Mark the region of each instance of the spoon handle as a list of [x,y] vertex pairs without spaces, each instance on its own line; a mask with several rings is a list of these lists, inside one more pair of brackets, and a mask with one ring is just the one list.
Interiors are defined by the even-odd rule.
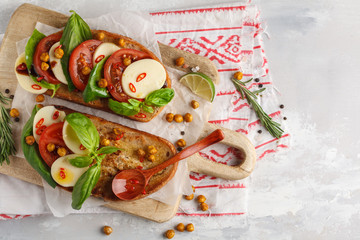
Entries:
[[154,174],[171,165],[192,155],[211,145],[221,141],[225,137],[223,133],[220,129],[217,129],[210,134],[206,137],[178,153],[168,160],[160,164],[153,168],[146,170],[143,171],[143,174],[148,178],[149,178]]

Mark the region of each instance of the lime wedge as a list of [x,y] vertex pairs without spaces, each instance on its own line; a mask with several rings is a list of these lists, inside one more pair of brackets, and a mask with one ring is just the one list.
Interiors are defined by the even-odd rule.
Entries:
[[180,80],[181,83],[189,88],[192,92],[201,97],[211,102],[212,102],[215,96],[215,86],[212,80],[206,75],[202,73],[195,72],[193,73],[189,73],[181,77]]

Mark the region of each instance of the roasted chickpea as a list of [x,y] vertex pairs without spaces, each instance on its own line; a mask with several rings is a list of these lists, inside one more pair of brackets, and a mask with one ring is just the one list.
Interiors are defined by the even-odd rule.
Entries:
[[194,194],[190,194],[192,195],[185,195],[185,199],[188,200],[192,200],[194,198]]
[[113,231],[113,229],[109,226],[105,226],[103,227],[103,231],[106,235],[110,235]]
[[147,159],[152,162],[154,162],[156,158],[155,157],[155,156],[151,154],[149,155],[148,155]]
[[236,80],[241,80],[243,77],[243,73],[238,71],[239,72],[235,72],[233,76]]
[[65,156],[67,152],[67,151],[64,147],[60,147],[59,149],[58,147],[57,153],[60,157]]
[[192,100],[191,103],[192,108],[195,109],[199,107],[199,103],[195,100]]
[[26,144],[31,145],[33,145],[35,141],[35,138],[32,136],[28,136],[24,139],[26,140]]
[[190,232],[194,231],[194,225],[191,223],[186,225],[186,230]]
[[43,71],[47,71],[49,68],[49,64],[45,63],[47,62],[42,62],[41,64],[41,68]]
[[183,223],[179,223],[176,227],[177,230],[181,232],[183,232],[185,229],[185,227]]
[[37,101],[35,102],[43,102],[45,98],[43,94],[38,94],[40,95],[37,95],[35,100]]
[[207,211],[209,209],[208,204],[207,205],[204,201],[203,203],[200,203],[200,209],[203,211]]
[[55,150],[55,145],[53,143],[49,143],[48,145],[47,143],[47,151],[51,152]]
[[98,85],[100,88],[104,88],[107,87],[108,82],[107,81],[106,79],[102,78],[98,81]]
[[86,66],[84,68],[83,67],[81,71],[83,75],[89,75],[91,71],[90,67]]
[[206,197],[204,195],[200,195],[197,197],[197,201],[200,203],[202,203],[206,201]]
[[59,48],[56,48],[54,52],[54,56],[59,59],[61,59],[62,58],[64,54],[64,50],[62,48],[58,47]]
[[183,121],[183,116],[179,114],[176,114],[174,117],[175,122],[179,123]]
[[192,122],[193,118],[192,114],[188,113],[187,112],[184,116],[184,121],[187,122]]
[[126,66],[130,65],[131,63],[131,58],[129,57],[125,57],[123,60],[123,64]]
[[182,148],[186,146],[186,141],[183,139],[179,139],[176,143],[176,144],[178,147],[182,147]]
[[181,66],[185,63],[185,59],[182,57],[178,57],[180,58],[177,58],[175,62],[176,64],[176,66]]
[[17,117],[19,117],[20,114],[18,109],[14,108],[10,110],[10,116],[14,118]]
[[106,138],[104,138],[102,139],[100,144],[103,146],[107,146],[110,145],[110,140]]
[[165,234],[166,238],[171,239],[175,236],[175,231],[173,230],[167,230]]
[[45,62],[49,61],[49,57],[50,58],[48,53],[47,52],[43,52],[40,56],[40,60],[43,62]]
[[175,114],[170,113],[166,114],[166,119],[168,122],[172,122],[174,119],[174,115]]
[[101,41],[105,38],[105,34],[103,32],[99,32],[96,34],[96,38]]
[[152,145],[148,146],[148,150],[147,148],[149,154],[156,154],[157,153],[157,149],[153,146]]
[[118,42],[118,43],[120,47],[124,47],[125,45],[125,40],[122,38],[120,38]]

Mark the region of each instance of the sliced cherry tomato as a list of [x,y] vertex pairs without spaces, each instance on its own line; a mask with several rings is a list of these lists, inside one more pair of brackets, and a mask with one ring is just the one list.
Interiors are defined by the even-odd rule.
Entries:
[[152,57],[147,53],[131,49],[120,49],[111,55],[106,62],[104,66],[104,76],[108,83],[107,87],[110,93],[117,101],[122,102],[126,102],[130,97],[123,92],[121,80],[123,72],[127,67],[123,63],[123,59],[126,57],[130,57],[133,62],[141,59],[150,58]]
[[84,90],[87,84],[88,80],[90,74],[85,75],[82,73],[82,69],[87,66],[91,69],[93,68],[93,55],[95,50],[103,41],[92,39],[84,42],[79,45],[75,48],[71,54],[69,62],[69,73],[73,83],[74,83],[75,87],[81,91],[85,91]]
[[[64,147],[67,149],[67,153],[73,153],[66,146],[64,141],[63,138],[62,131],[64,123],[62,122],[58,122],[60,123],[55,123],[47,127],[42,133],[39,142],[39,148],[40,154],[42,158],[49,167],[51,167],[51,166],[56,159],[60,157],[57,153],[57,149],[60,147]],[[50,153],[47,149],[47,145],[52,142],[55,146],[55,150],[51,152]]]
[[59,33],[55,33],[48,36],[42,39],[38,44],[35,51],[33,59],[34,68],[36,72],[39,76],[44,77],[45,80],[50,83],[57,84],[61,83],[54,75],[50,67],[45,71],[44,72],[41,68],[41,62],[42,62],[40,58],[41,54],[45,52],[48,53],[50,49],[56,42],[60,41],[62,34],[62,32]]

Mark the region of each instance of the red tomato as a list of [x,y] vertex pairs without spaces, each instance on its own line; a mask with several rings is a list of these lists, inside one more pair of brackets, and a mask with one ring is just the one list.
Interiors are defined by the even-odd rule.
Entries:
[[[64,123],[62,122],[58,122],[60,123],[55,123],[49,126],[45,129],[41,135],[39,142],[39,148],[40,154],[42,158],[49,167],[51,167],[51,166],[56,159],[60,157],[57,153],[57,149],[60,147],[63,147],[67,149],[67,154],[72,153],[66,146],[64,141],[63,138],[62,131]],[[55,150],[51,152],[50,153],[47,149],[47,145],[52,142],[55,146]]]
[[152,57],[147,53],[131,49],[120,49],[111,55],[106,62],[104,66],[104,76],[108,83],[107,87],[110,93],[117,101],[122,102],[126,102],[130,97],[123,92],[121,80],[123,72],[127,67],[123,63],[123,58],[127,57],[131,58],[133,62],[138,60]]
[[62,34],[62,32],[58,33],[55,33],[48,36],[42,39],[38,44],[35,51],[33,58],[33,62],[34,68],[36,72],[40,77],[44,77],[45,80],[50,83],[57,84],[61,83],[54,75],[52,71],[49,62],[49,68],[45,71],[41,70],[41,65],[42,61],[40,59],[41,54],[44,53],[48,53],[50,49],[55,43],[60,41]]
[[92,60],[95,49],[102,43],[101,41],[93,39],[84,42],[79,45],[75,48],[71,54],[69,62],[69,73],[72,80],[76,88],[82,91],[84,91],[85,88],[87,84],[89,76],[89,74],[85,75],[82,73],[82,69],[86,66],[90,68],[91,69],[93,68],[93,64]]

